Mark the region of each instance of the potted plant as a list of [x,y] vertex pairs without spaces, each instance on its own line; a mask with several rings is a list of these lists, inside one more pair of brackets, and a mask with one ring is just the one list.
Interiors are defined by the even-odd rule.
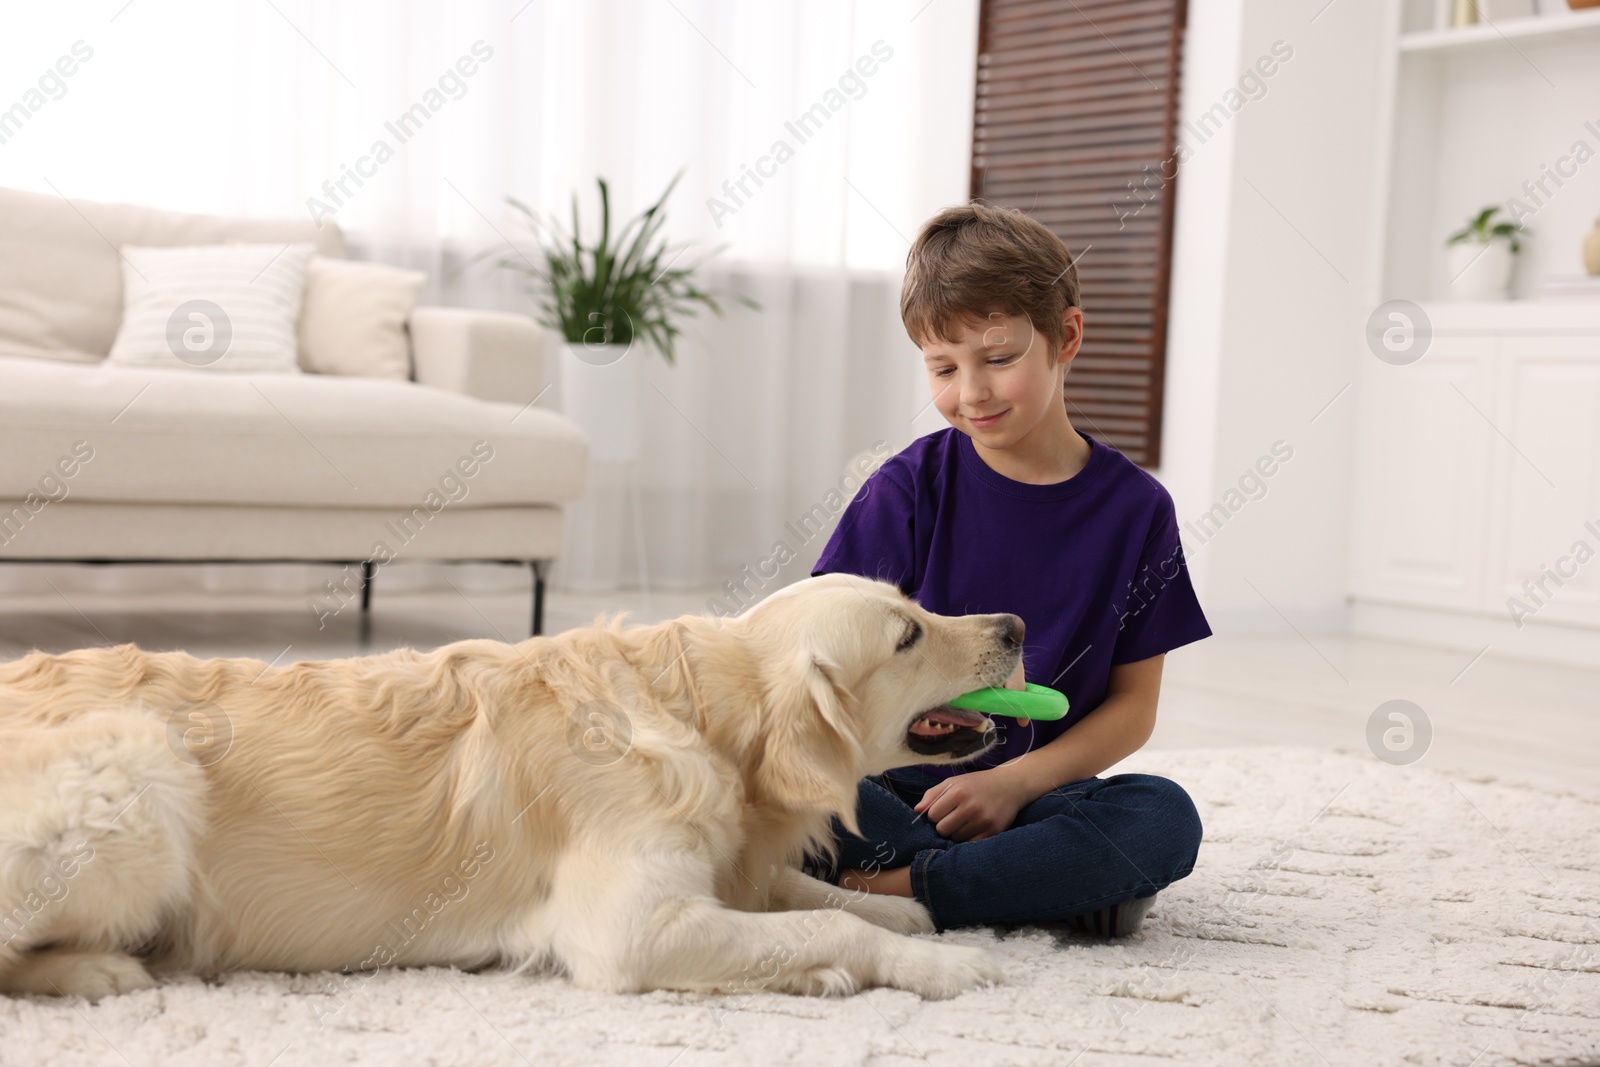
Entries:
[[[563,232],[553,217],[548,220],[514,197],[505,198],[533,230],[539,245],[538,263],[520,256],[502,256],[495,265],[527,277],[527,289],[540,305],[540,324],[561,334],[562,407],[589,435],[593,459],[628,462],[638,457],[637,418],[639,360],[625,358],[638,346],[658,351],[671,365],[682,317],[695,314],[701,304],[721,315],[715,296],[694,284],[697,267],[722,249],[714,249],[687,266],[677,263],[689,246],[672,247],[660,236],[666,200],[683,174],[679,171],[654,203],[612,233],[608,183],[597,177],[600,207],[599,234],[593,245],[583,242],[576,192],[573,196],[571,233]],[[754,302],[741,298],[740,302],[755,308]]]
[[1491,222],[1500,209],[1499,205],[1489,205],[1482,209],[1467,225],[1449,236],[1445,243],[1449,251],[1448,265],[1450,294],[1454,300],[1504,300],[1508,298],[1513,258],[1522,249],[1517,234],[1523,231],[1519,224],[1504,221]]

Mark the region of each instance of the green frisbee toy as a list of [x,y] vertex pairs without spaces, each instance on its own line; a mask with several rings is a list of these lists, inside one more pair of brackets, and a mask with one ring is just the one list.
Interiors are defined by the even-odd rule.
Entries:
[[1068,708],[1068,698],[1059,691],[1032,683],[1026,683],[1026,690],[1022,691],[998,687],[990,687],[967,693],[949,702],[949,706],[991,716],[1022,718],[1033,720],[1058,720],[1065,716]]

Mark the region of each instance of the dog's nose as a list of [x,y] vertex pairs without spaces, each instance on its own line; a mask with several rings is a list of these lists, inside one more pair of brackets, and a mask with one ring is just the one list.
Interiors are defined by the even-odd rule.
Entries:
[[1020,646],[1024,643],[1025,626],[1024,622],[1020,617],[1013,614],[1006,616],[1007,621],[1004,633],[1005,640],[1013,646]]

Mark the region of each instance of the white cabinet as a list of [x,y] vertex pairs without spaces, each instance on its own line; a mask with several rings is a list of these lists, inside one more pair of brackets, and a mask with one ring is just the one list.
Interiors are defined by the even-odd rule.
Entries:
[[1360,383],[1354,555],[1356,565],[1353,586],[1355,595],[1442,607],[1475,608],[1481,604],[1490,507],[1488,479],[1492,431],[1474,410],[1488,404],[1494,367],[1494,337],[1436,338],[1425,356],[1413,365],[1395,366],[1372,360]]
[[1507,333],[1499,336],[1498,383],[1507,444],[1496,456],[1494,524],[1491,529],[1488,601],[1496,610],[1506,610],[1507,598],[1516,597],[1537,608],[1542,620],[1600,625],[1600,332],[1569,335]]
[[1412,365],[1392,366],[1363,353],[1360,373],[1351,587],[1354,600],[1470,613],[1512,623],[1508,598],[1518,598],[1539,622],[1600,627],[1600,307],[1510,303],[1425,305],[1435,333],[1425,355]]

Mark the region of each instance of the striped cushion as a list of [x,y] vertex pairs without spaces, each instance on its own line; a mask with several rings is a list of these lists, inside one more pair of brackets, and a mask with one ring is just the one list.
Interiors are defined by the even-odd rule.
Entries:
[[107,361],[113,364],[244,373],[300,373],[295,342],[307,268],[315,248],[309,244],[265,245],[242,244],[180,247],[125,246],[121,248],[124,289],[123,319]]

